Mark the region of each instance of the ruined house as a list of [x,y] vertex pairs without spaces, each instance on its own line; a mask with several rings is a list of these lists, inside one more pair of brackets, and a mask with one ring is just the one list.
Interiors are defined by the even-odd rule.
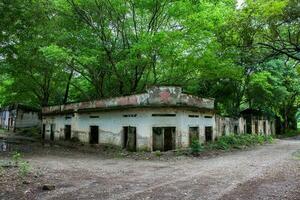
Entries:
[[210,141],[214,139],[214,99],[205,99],[183,93],[181,87],[151,87],[146,93],[134,95],[87,102],[75,103],[64,105],[45,107],[43,109],[43,133],[45,133],[45,139],[54,140],[64,139],[69,140],[74,137],[85,143],[96,144],[112,144],[120,146],[129,150],[159,150],[164,151],[189,146],[192,136],[201,141]]
[[86,102],[73,103],[69,104],[45,107],[42,110],[43,118],[42,122],[43,126],[42,132],[45,140],[70,140],[73,138],[85,143],[96,144],[110,144],[120,146],[128,150],[134,151],[138,150],[161,151],[173,150],[179,148],[189,147],[192,140],[197,140],[200,142],[209,142],[222,135],[235,132],[238,134],[244,133],[245,118],[235,119],[231,118],[225,119],[216,115],[214,109],[214,99],[202,98],[184,93],[180,87],[152,87],[142,94],[133,95]]
[[262,112],[258,110],[250,109],[246,109],[241,112],[239,117],[225,117],[217,116],[217,114],[215,118],[216,120],[216,131],[217,137],[226,135],[231,134],[246,134],[244,133],[251,134],[261,134],[268,135],[275,134],[275,118]]
[[38,109],[31,107],[19,104],[15,104],[13,105],[7,106],[0,109],[0,126],[1,128],[14,131],[19,129],[23,129],[35,127],[39,128],[39,127],[41,123],[40,115],[40,111]]

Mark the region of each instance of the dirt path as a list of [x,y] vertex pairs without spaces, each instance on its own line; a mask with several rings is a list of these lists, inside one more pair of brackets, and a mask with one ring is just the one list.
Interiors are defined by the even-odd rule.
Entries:
[[36,171],[42,172],[44,179],[49,181],[49,183],[56,185],[56,189],[52,191],[38,193],[37,199],[300,199],[300,140],[279,140],[274,144],[262,146],[252,150],[230,153],[218,157],[206,159],[190,158],[168,161],[137,161],[130,159],[108,159],[100,158],[94,155],[79,153],[71,153],[63,152],[60,154],[48,152],[48,154],[37,154],[26,157]]

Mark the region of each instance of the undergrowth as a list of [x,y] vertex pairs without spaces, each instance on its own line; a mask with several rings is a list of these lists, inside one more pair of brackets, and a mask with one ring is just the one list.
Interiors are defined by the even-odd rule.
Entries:
[[273,141],[273,137],[268,135],[247,134],[238,135],[231,134],[229,134],[231,135],[223,136],[222,136],[219,138],[214,142],[207,144],[207,148],[210,149],[219,149],[223,150],[236,149],[241,149],[247,147],[264,144],[265,143],[272,143]]
[[244,149],[244,148],[267,143],[272,143],[273,141],[273,137],[269,135],[246,134],[239,135],[231,134],[226,136],[222,136],[218,138],[213,142],[202,144],[197,141],[192,141],[190,148],[191,148],[191,152],[192,154],[196,154],[203,151],[218,150],[223,150],[240,149]]

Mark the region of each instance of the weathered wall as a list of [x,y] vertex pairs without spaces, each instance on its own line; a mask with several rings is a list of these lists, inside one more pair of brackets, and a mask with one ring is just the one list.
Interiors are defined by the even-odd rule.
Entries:
[[202,98],[195,96],[183,93],[181,87],[153,87],[149,89],[148,88],[147,93],[113,98],[101,100],[86,102],[75,103],[64,105],[45,107],[42,110],[43,114],[63,113],[70,112],[74,112],[86,110],[96,110],[94,109],[102,110],[122,108],[129,107],[161,107],[166,106],[170,107],[172,106],[177,107],[181,107],[185,106],[189,107],[193,107],[196,109],[203,109],[210,110],[214,109],[214,99],[210,99]]
[[1,111],[0,112],[0,127],[3,128],[7,129],[8,127],[9,115],[9,111],[5,110]]
[[243,118],[232,118],[226,117],[216,116],[216,133],[217,137],[219,137],[223,135],[236,134],[240,134],[244,133],[244,122]]
[[[253,117],[251,121],[251,123],[252,133],[261,134],[269,135],[274,134],[275,134],[275,120],[265,118],[261,117]],[[265,123],[265,130],[267,131],[264,131],[264,121]],[[258,126],[256,129],[256,125]]]
[[40,126],[41,122],[41,120],[39,118],[39,114],[36,112],[28,111],[24,111],[19,109],[17,114],[16,123],[16,125],[15,123],[16,128],[27,128],[31,127]]
[[[221,136],[235,133],[236,134],[242,134],[247,132],[246,129],[246,119],[242,117],[235,119],[237,118],[232,118],[226,117],[216,116],[216,136],[220,137]],[[270,134],[275,134],[275,122],[276,121],[265,118],[260,117],[260,118],[256,117],[252,117],[251,119],[250,117],[251,123],[251,133],[261,134],[272,135]],[[265,128],[265,132],[264,129],[264,122],[266,127]],[[236,125],[237,129],[234,129]],[[257,123],[257,127],[256,129],[256,125]]]
[[[76,113],[73,115],[67,115],[45,116],[43,122],[46,126],[46,139],[50,139],[50,124],[55,124],[55,139],[64,139],[64,129],[65,125],[71,125],[72,131],[72,137],[76,137],[80,139],[80,141],[88,143],[89,139],[90,126],[99,126],[99,143],[106,143],[118,145],[122,145],[122,135],[123,127],[128,126],[136,127],[137,135],[137,149],[145,149],[152,150],[152,127],[176,127],[176,148],[185,147],[189,146],[189,127],[199,127],[199,137],[202,142],[205,140],[204,130],[206,126],[210,126],[215,127],[215,121],[212,114],[195,112],[172,108],[153,108],[151,109],[130,109],[126,111],[92,112],[94,113]],[[176,117],[170,116],[152,116],[152,114],[176,114]],[[200,117],[189,117],[189,115],[197,115]],[[213,118],[204,118],[208,115]],[[90,118],[97,116],[100,118]],[[128,117],[124,117],[125,114]]]

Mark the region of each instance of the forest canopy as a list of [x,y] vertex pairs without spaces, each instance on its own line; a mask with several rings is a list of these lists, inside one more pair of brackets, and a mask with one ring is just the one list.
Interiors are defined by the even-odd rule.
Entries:
[[17,103],[40,107],[50,105],[98,99],[143,92],[150,85],[181,85],[186,92],[205,97],[215,98],[217,112],[222,115],[237,116],[241,110],[248,108],[257,109],[279,118],[287,129],[295,126],[295,118],[299,105],[300,83],[300,0],[246,0],[239,3],[235,0],[12,0],[0,0],[0,7],[0,46],[0,106]]

